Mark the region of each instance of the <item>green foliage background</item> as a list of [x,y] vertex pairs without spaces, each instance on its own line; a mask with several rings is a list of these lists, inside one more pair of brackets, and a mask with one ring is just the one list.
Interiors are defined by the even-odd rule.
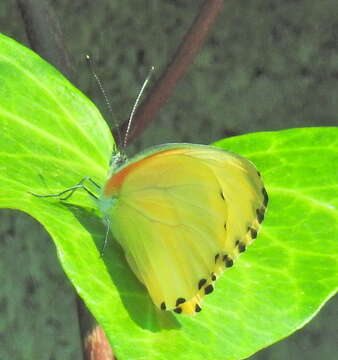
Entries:
[[[228,132],[242,133],[299,126],[337,124],[337,51],[334,46],[337,20],[337,2],[328,0],[320,3],[303,1],[293,2],[260,1],[242,5],[236,1],[228,1],[225,10],[205,48],[170,102],[162,111],[159,122],[152,126],[136,144],[136,148],[168,141],[188,141],[209,143],[224,136]],[[94,6],[84,1],[56,1],[54,5],[64,31],[67,45],[74,61],[79,86],[94,98],[104,111],[102,96],[98,93],[81,56],[90,50],[96,59],[98,70],[107,88],[118,119],[126,118],[145,73],[151,65],[163,66],[195,14],[200,2],[107,1]],[[21,358],[24,345],[26,359],[38,357],[42,353],[49,353],[53,359],[79,358],[76,320],[69,318],[69,307],[74,303],[71,291],[64,279],[53,256],[55,250],[49,241],[40,235],[41,230],[33,221],[22,215],[14,220],[10,214],[3,213],[2,230],[3,256],[7,259],[18,259],[18,266],[9,260],[2,261],[1,277],[11,269],[12,278],[4,277],[0,305],[3,322],[2,329],[7,329],[1,349],[2,353]],[[322,311],[322,320],[316,320],[303,332],[261,353],[257,358],[298,359],[303,357],[333,359],[335,347],[334,336],[336,328],[337,309],[333,306]],[[1,31],[13,36],[20,41],[26,42],[21,21],[15,10],[15,2],[5,1],[0,4]],[[32,327],[40,336],[32,338]],[[53,306],[45,308],[46,301],[52,301]],[[28,310],[17,315],[22,306]],[[30,227],[30,233],[22,230]],[[48,330],[40,333],[41,328]]]

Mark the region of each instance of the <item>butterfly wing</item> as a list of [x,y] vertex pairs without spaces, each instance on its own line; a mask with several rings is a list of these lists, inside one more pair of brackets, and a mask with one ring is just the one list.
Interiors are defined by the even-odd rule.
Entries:
[[138,278],[146,286],[153,301],[160,309],[193,314],[201,310],[201,301],[204,295],[213,291],[213,283],[222,273],[226,267],[232,266],[234,260],[256,236],[259,225],[263,218],[267,200],[267,196],[262,182],[253,164],[247,160],[239,156],[214,147],[186,144],[176,144],[140,157],[128,164],[110,177],[104,189],[103,197],[115,200],[110,212],[113,234],[123,248],[128,262]]

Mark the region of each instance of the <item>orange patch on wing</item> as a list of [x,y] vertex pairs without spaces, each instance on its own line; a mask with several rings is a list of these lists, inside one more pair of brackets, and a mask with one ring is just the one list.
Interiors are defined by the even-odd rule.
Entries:
[[155,157],[162,156],[167,153],[174,154],[182,153],[185,149],[179,148],[181,149],[174,149],[164,150],[150,155],[140,160],[133,163],[114,174],[110,178],[107,182],[104,188],[103,194],[107,197],[113,196],[113,195],[117,194],[119,190],[125,179],[128,175],[130,173],[138,167],[142,165],[146,162],[151,160]]

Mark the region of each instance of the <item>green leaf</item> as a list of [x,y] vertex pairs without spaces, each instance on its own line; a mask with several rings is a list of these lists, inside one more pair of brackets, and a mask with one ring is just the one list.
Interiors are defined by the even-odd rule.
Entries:
[[216,284],[216,291],[205,300],[203,311],[194,317],[190,317],[159,311],[153,305],[146,291],[131,272],[118,245],[110,240],[103,259],[99,258],[105,231],[94,204],[84,192],[78,191],[66,203],[54,198],[36,198],[27,191],[43,194],[54,193],[74,185],[85,176],[90,176],[100,184],[104,182],[113,145],[113,139],[106,124],[93,104],[52,67],[35,54],[7,37],[0,36],[0,131],[1,206],[25,211],[40,221],[50,234],[55,244],[60,261],[69,278],[91,311],[103,327],[119,359],[192,359],[197,360],[242,359],[290,334],[308,322],[338,289],[337,193],[338,173],[337,151],[338,128],[312,128],[246,135],[221,141],[217,145],[239,153],[251,159],[261,171],[270,197],[269,208],[260,234],[255,242],[224,275]]

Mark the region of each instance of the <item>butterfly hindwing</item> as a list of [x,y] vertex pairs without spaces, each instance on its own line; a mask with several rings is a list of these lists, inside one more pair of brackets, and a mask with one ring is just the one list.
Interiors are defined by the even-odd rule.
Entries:
[[110,214],[113,234],[123,248],[130,266],[141,282],[145,284],[155,305],[161,309],[192,314],[201,310],[201,301],[204,295],[212,292],[214,282],[254,238],[258,230],[257,211],[264,213],[264,204],[263,184],[254,166],[247,160],[239,156],[214,147],[198,145],[188,145],[176,144],[132,161],[110,177],[105,187],[103,196],[116,198]]

